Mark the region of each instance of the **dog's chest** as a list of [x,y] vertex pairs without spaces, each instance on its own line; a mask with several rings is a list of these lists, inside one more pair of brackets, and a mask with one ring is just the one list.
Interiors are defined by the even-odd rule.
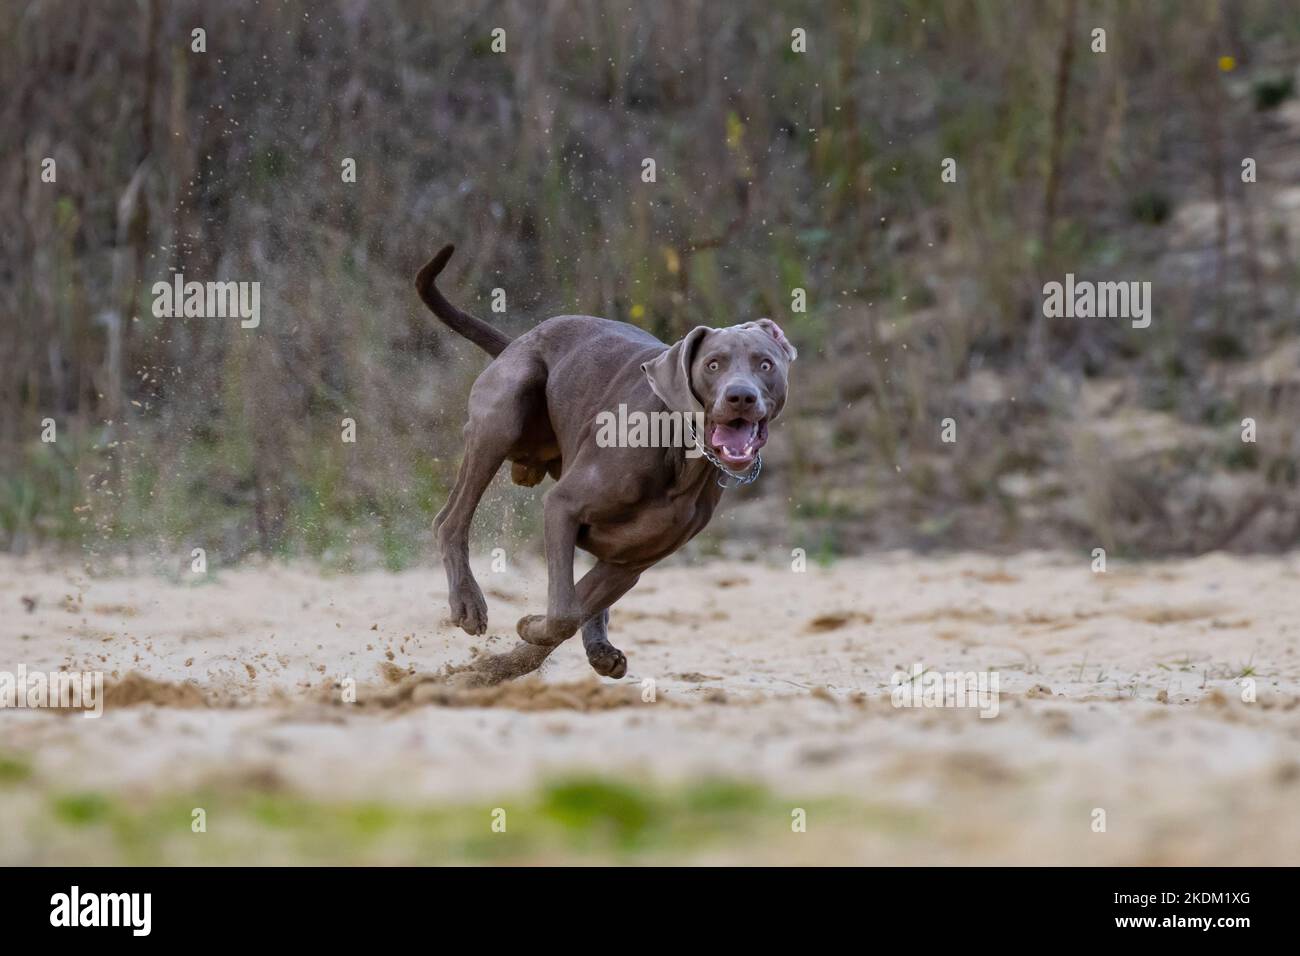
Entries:
[[674,498],[665,498],[643,503],[638,507],[616,516],[602,516],[586,527],[577,544],[583,549],[603,560],[621,563],[647,563],[656,561],[676,551],[707,525],[712,516],[716,503],[707,496],[683,495]]

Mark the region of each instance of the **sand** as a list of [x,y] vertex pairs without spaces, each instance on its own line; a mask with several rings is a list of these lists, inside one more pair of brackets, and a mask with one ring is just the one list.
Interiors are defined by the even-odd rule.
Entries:
[[[1091,572],[1089,557],[1053,554],[932,558],[891,552],[793,572],[785,566],[721,560],[656,568],[613,611],[610,639],[629,656],[629,673],[620,682],[594,677],[577,638],[556,649],[537,674],[494,685],[474,663],[496,654],[522,655],[521,672],[542,655],[520,646],[512,632],[518,616],[541,610],[545,578],[537,566],[481,576],[491,615],[488,637],[473,639],[446,623],[445,584],[437,568],[331,576],[309,566],[252,565],[178,583],[132,572],[93,577],[65,558],[0,556],[0,670],[102,670],[112,691],[99,721],[29,710],[0,710],[0,751],[30,762],[43,785],[145,797],[183,791],[207,781],[273,775],[280,786],[312,798],[397,802],[492,801],[531,789],[558,772],[588,772],[667,785],[718,775],[757,782],[789,801],[840,799],[904,821],[855,838],[806,843],[798,862],[883,863],[1300,864],[1300,556],[1255,558],[1221,555]],[[997,671],[1000,693],[997,717],[984,720],[975,709],[899,708],[891,703],[890,675],[916,665],[935,671]]]

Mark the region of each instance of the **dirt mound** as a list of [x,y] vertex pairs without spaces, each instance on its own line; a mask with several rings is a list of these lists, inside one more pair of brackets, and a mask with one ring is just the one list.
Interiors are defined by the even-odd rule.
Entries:
[[856,622],[870,624],[874,622],[873,614],[853,611],[823,613],[807,622],[807,628],[809,632],[823,632],[835,630]]
[[428,706],[455,707],[492,707],[524,711],[569,710],[586,712],[609,710],[641,704],[639,686],[605,684],[595,680],[549,683],[533,678],[490,686],[467,686],[456,681],[456,675],[416,675],[394,686],[370,695],[358,695],[358,705],[397,708]]
[[[412,673],[390,664],[381,667],[383,684],[358,689],[355,705],[367,708],[396,709],[429,706],[461,708],[490,707],[527,711],[557,710],[598,711],[640,704],[639,686],[605,684],[593,679],[548,684],[536,678],[520,680],[538,669],[555,649],[520,643],[504,653],[482,656],[465,665],[449,665],[437,673]],[[337,704],[341,701],[336,684],[321,689],[319,698],[322,703]]]
[[136,706],[144,704],[180,708],[202,708],[210,705],[203,692],[195,684],[155,680],[133,670],[119,680],[108,682],[104,690],[104,703],[106,708]]
[[445,672],[449,682],[455,686],[466,689],[489,687],[530,674],[538,669],[555,648],[535,646],[521,642],[507,652],[479,657],[469,664],[458,666],[449,666]]

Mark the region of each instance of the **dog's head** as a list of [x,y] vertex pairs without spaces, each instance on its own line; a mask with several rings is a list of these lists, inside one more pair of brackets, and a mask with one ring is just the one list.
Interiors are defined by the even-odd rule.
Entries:
[[698,326],[656,358],[642,365],[654,391],[670,410],[687,414],[704,413],[705,432],[701,439],[729,469],[742,470],[750,466],[768,438],[768,424],[780,414],[786,399],[789,367],[798,354],[776,323],[766,318],[720,329]]

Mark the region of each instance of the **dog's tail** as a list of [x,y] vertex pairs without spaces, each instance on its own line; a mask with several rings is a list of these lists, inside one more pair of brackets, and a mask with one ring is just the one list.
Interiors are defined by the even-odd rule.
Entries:
[[511,341],[509,337],[485,322],[463,311],[450,303],[436,287],[435,280],[442,271],[454,252],[454,245],[446,245],[420,270],[416,278],[416,288],[422,300],[430,310],[454,331],[475,344],[494,357],[500,354]]

